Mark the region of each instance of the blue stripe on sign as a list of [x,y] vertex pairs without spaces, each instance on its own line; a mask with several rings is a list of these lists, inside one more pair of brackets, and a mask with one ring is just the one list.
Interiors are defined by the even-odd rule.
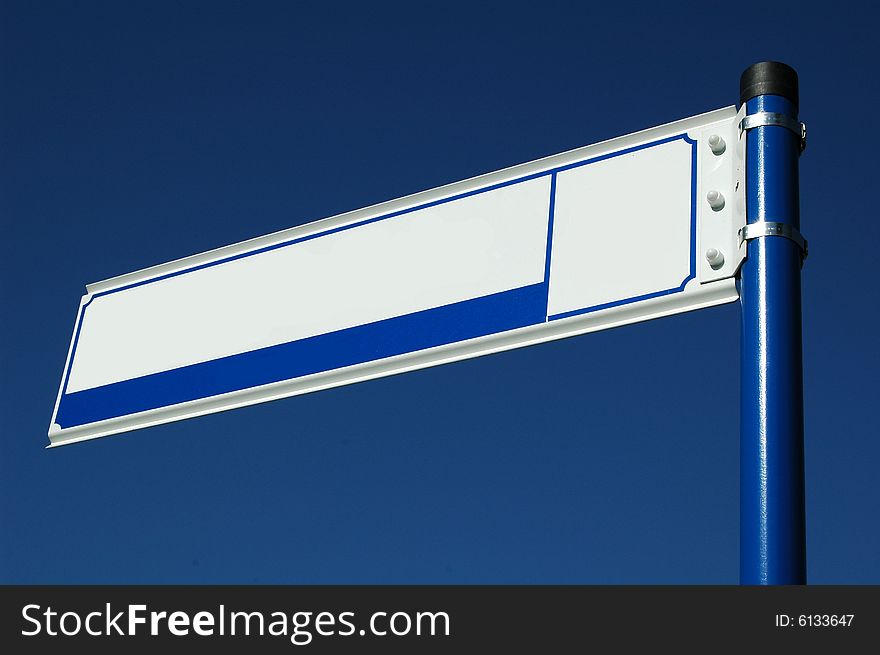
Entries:
[[544,322],[548,288],[545,282],[385,320],[307,338],[64,395],[58,408],[57,423],[66,428],[149,410],[390,357]]

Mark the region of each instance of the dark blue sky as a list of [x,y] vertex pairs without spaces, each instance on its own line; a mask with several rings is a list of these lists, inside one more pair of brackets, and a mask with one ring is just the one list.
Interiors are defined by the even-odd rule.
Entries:
[[738,576],[738,379],[739,307],[735,304],[48,451],[46,433],[83,284],[737,102],[739,73],[755,60],[778,59],[794,65],[801,75],[801,115],[811,129],[809,147],[801,161],[802,225],[811,247],[804,271],[804,310],[808,572],[813,583],[880,582],[880,520],[876,253],[880,238],[875,197],[878,139],[871,120],[878,103],[876,9],[812,10],[801,3],[770,3],[751,13],[717,4],[538,3],[363,5],[155,2],[2,3],[0,10],[0,185],[5,300],[0,315],[0,583],[735,583]]

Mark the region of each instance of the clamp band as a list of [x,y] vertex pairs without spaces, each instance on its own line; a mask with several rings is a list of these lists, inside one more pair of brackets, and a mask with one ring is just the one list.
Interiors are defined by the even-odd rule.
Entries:
[[808,256],[808,244],[799,231],[788,223],[761,221],[745,225],[738,232],[740,246],[745,242],[754,239],[769,236],[778,236],[786,238],[794,242],[799,246],[803,260]]
[[780,126],[790,130],[800,139],[800,151],[803,152],[806,147],[806,127],[804,123],[797,120],[786,114],[774,112],[760,112],[743,117],[739,125],[740,138],[745,131],[759,127],[770,126]]

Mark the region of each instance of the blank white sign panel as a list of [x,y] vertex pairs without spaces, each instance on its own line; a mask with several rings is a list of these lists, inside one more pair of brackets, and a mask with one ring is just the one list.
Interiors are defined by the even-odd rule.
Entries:
[[[677,288],[685,282],[691,271],[691,184],[690,167],[693,147],[681,138],[667,143],[562,172],[557,175],[550,295],[550,315],[555,316]],[[647,276],[640,262],[652,262],[652,274]]]
[[701,281],[696,261],[700,220],[698,147],[707,124],[731,124],[735,112],[727,109],[588,147],[91,285],[81,302],[49,434],[53,446],[256,403],[735,300],[733,279]]
[[545,177],[427,208],[236,259],[94,299],[87,309],[68,385],[69,393],[358,326],[538,283],[543,279],[550,183]]

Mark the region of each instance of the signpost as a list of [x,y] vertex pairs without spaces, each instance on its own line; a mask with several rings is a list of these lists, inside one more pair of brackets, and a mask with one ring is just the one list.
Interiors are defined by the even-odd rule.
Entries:
[[802,584],[806,582],[805,559],[801,305],[800,269],[806,254],[806,245],[799,233],[798,158],[805,144],[805,129],[798,119],[798,78],[794,70],[783,64],[764,62],[748,68],[741,77],[741,104],[746,107],[747,173],[746,180],[748,227],[743,235],[748,242],[748,258],[741,270],[742,337],[741,350],[741,484],[740,577],[743,584]]
[[742,109],[730,107],[86,286],[81,302],[49,431],[52,447],[724,303],[741,297],[743,309],[742,422],[742,581],[767,583],[803,581],[802,424],[796,159],[800,147],[796,74],[784,65],[759,64],[744,73]]

